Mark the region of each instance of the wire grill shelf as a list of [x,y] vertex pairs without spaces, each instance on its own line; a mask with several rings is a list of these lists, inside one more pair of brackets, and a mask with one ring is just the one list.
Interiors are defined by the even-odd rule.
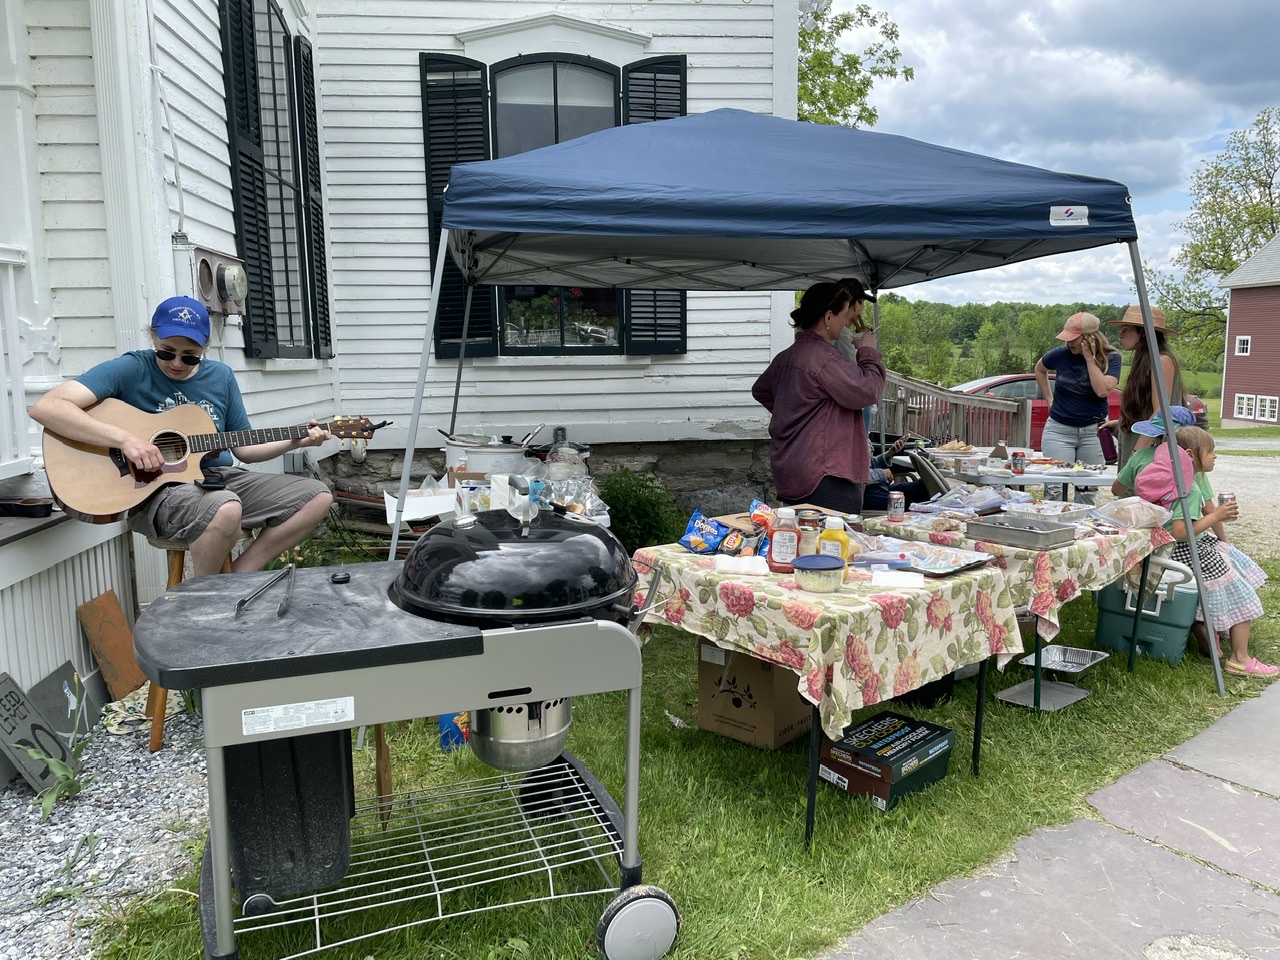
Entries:
[[[601,801],[570,763],[561,760],[527,774],[507,774],[424,791],[411,791],[358,804],[352,823],[352,853],[349,871],[339,887],[278,901],[271,913],[235,918],[236,934],[307,925],[311,930],[310,944],[281,959],[290,960],[393,931],[458,916],[529,903],[618,892],[622,841]],[[376,926],[380,914],[407,902],[420,907],[421,915],[405,921],[402,909],[392,925]]]

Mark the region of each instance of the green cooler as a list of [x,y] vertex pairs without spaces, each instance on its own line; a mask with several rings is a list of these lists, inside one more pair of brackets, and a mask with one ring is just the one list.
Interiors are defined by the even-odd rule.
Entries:
[[[1181,564],[1173,564],[1173,568],[1166,571],[1157,590],[1147,596],[1138,625],[1138,649],[1140,654],[1166,663],[1177,664],[1184,654],[1189,634],[1198,606],[1198,593],[1190,569]],[[1136,596],[1127,589],[1127,582],[1118,581],[1097,592],[1098,616],[1095,644],[1098,648],[1128,653],[1130,636],[1133,631]]]

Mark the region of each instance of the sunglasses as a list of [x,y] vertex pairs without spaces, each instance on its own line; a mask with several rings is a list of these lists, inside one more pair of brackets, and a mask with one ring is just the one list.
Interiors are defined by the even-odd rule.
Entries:
[[[164,349],[156,349],[155,354],[159,360],[167,362],[171,361],[179,355],[175,351]],[[181,355],[181,361],[185,366],[193,367],[198,365],[202,362],[203,357],[199,355]]]

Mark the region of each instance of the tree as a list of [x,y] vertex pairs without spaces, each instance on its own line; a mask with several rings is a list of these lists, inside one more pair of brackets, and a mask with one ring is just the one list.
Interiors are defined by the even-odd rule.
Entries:
[[1225,332],[1226,291],[1219,287],[1220,282],[1280,232],[1280,108],[1262,109],[1250,128],[1232,133],[1223,152],[1197,169],[1191,182],[1192,210],[1188,217],[1177,224],[1190,237],[1173,261],[1182,275],[1147,270],[1155,297],[1180,333],[1179,356],[1204,363],[1221,354]]
[[[800,31],[798,118],[807,121],[855,126],[874,126],[879,112],[867,102],[876,79],[914,79],[914,67],[899,65],[901,53],[898,47],[899,29],[885,11],[873,11],[868,4],[859,4],[853,11],[837,13],[831,10],[831,0],[818,0],[815,9],[802,19]],[[847,31],[873,29],[878,39],[860,54],[840,50],[837,42]]]

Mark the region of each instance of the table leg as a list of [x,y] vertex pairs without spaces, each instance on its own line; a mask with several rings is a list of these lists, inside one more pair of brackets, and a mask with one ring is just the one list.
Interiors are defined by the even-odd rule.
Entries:
[[977,698],[975,713],[971,767],[973,777],[979,777],[981,745],[986,696],[986,687],[990,657],[981,662],[978,673]]
[[237,956],[234,934],[232,902],[229,823],[226,797],[224,747],[207,747],[206,754],[209,821],[208,843],[211,851],[213,909],[217,950],[213,957],[226,958]]
[[1151,557],[1149,553],[1144,559],[1141,573],[1141,577],[1136,599],[1136,605],[1133,620],[1132,629],[1129,639],[1128,671],[1131,672],[1135,669],[1141,616],[1145,602],[1146,586]]
[[1041,647],[1038,634],[1038,618],[1037,620],[1037,635],[1033,642],[1035,646],[1033,674],[1034,689],[1033,702],[1035,711],[1039,712],[1041,708],[1042,657]]
[[809,763],[805,834],[805,845],[810,846],[815,824],[817,783],[822,731],[821,726],[821,715],[818,706],[813,706],[812,711],[812,720],[809,751]]
[[641,690],[638,686],[627,689],[627,714],[625,776],[623,806],[623,848],[620,864],[622,876],[621,888],[625,889],[641,883],[641,863],[638,840],[638,821],[640,773]]

